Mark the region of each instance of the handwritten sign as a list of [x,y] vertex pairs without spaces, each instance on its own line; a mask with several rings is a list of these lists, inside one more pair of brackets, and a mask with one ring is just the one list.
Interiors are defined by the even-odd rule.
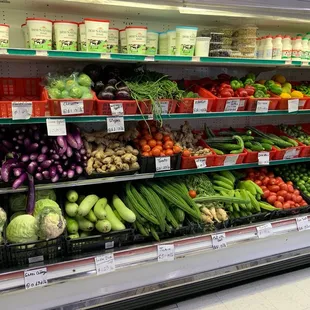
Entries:
[[260,226],[256,227],[257,233],[258,238],[265,238],[270,236],[273,235],[273,229],[271,223],[267,223],[267,224]]
[[227,248],[226,238],[226,234],[225,233],[221,233],[219,234],[215,234],[211,236],[212,238],[212,248],[215,250],[225,248]]
[[60,102],[61,108],[61,114],[64,115],[73,115],[84,114],[84,105],[82,100],[77,100],[79,101],[62,101]]
[[13,101],[12,104],[12,119],[15,120],[25,120],[30,119],[30,118],[32,114],[33,106],[32,102],[17,102]]
[[240,155],[227,155],[224,161],[224,164],[222,165],[227,166],[235,165],[239,156]]
[[123,132],[125,131],[124,118],[125,117],[107,117],[107,131],[108,133]]
[[256,109],[256,113],[267,113],[269,108],[269,100],[258,100],[257,102]]
[[229,99],[231,100],[227,100],[226,103],[224,112],[236,112],[238,110],[240,103],[240,99]]
[[168,157],[156,157],[155,159],[155,163],[156,171],[163,171],[170,170],[171,168],[171,158],[167,156]]
[[206,162],[206,158],[197,158],[196,160],[195,158],[196,167],[199,169],[207,167]]
[[173,261],[175,258],[175,252],[174,245],[158,245],[157,249],[158,255],[158,261],[160,262],[169,261]]
[[124,103],[110,103],[111,114],[114,116],[124,115],[123,104]]
[[112,253],[107,253],[109,254],[100,255],[95,257],[95,261],[96,271],[97,275],[103,274],[115,271],[115,265],[114,254]]
[[270,161],[270,153],[268,152],[259,152],[258,155],[258,165],[269,165]]
[[193,114],[206,113],[208,108],[208,100],[194,100],[193,110]]
[[66,124],[65,119],[46,119],[47,130],[48,136],[63,136],[67,135],[66,128]]
[[310,222],[308,220],[308,216],[303,216],[301,217],[297,217],[296,220],[297,227],[298,231],[300,231],[309,230],[310,228]]
[[298,111],[299,107],[299,99],[289,99],[288,102],[288,112],[290,113]]
[[24,273],[24,281],[25,287],[26,289],[30,289],[42,286],[46,286],[48,284],[47,275],[47,268],[45,267],[43,268],[29,270],[25,270]]

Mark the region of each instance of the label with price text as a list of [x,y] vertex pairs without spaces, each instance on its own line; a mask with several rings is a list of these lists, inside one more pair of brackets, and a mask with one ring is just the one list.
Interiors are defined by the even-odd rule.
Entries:
[[298,111],[299,107],[299,99],[289,99],[288,102],[288,111],[289,113],[296,112]]
[[297,217],[296,220],[297,227],[298,231],[300,231],[309,230],[310,228],[310,223],[308,219],[308,216],[303,216],[301,217]]
[[174,245],[158,245],[157,249],[158,253],[158,260],[159,262],[168,261],[173,261],[175,258],[175,252]]
[[193,110],[193,114],[206,113],[208,108],[208,100],[194,100]]
[[30,289],[42,286],[46,286],[48,284],[47,275],[47,268],[46,267],[42,268],[29,270],[25,270],[24,273],[24,279],[25,289]]
[[97,275],[103,274],[115,271],[115,265],[114,254],[112,253],[107,253],[109,254],[100,255],[95,257],[95,261],[96,271]]
[[167,156],[168,157],[156,157],[155,159],[155,163],[156,171],[163,171],[170,170],[171,168],[171,158]]
[[226,234],[225,233],[221,233],[219,234],[215,234],[211,236],[212,238],[212,248],[215,250],[225,248],[227,248],[226,238]]
[[258,100],[257,103],[256,109],[256,113],[264,113],[268,112],[269,106],[269,100]]
[[123,132],[125,131],[124,121],[124,117],[107,117],[107,131],[108,133]]
[[268,152],[259,152],[258,155],[258,165],[269,165],[270,161],[270,153]]
[[267,223],[267,224],[260,226],[256,227],[257,233],[258,238],[265,238],[270,236],[273,235],[273,229],[271,223]]
[[206,162],[206,158],[197,158],[196,160],[195,158],[196,167],[199,169],[207,167]]
[[115,116],[124,115],[123,104],[124,103],[110,103],[110,107],[112,116]]
[[25,120],[30,119],[30,118],[32,114],[33,106],[32,102],[17,102],[13,101],[12,104],[12,119],[15,120]]
[[46,119],[47,131],[48,136],[63,136],[67,135],[66,128],[66,124],[65,119]]
[[240,103],[240,99],[229,99],[231,100],[227,100],[226,103],[224,112],[236,112],[238,110]]
[[84,114],[84,106],[83,101],[79,100],[77,101],[62,101],[60,102],[61,108],[61,114],[64,115],[73,115]]

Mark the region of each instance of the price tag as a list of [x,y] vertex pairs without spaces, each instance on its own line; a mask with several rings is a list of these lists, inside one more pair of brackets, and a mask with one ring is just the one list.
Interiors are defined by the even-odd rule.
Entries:
[[113,116],[124,115],[123,104],[124,103],[110,103],[111,114],[113,115]]
[[297,149],[293,148],[294,149],[290,149],[285,152],[283,159],[291,159],[295,157],[296,157],[297,153],[299,153]]
[[240,103],[240,99],[230,99],[232,100],[228,100],[227,99],[225,108],[224,112],[236,112],[238,110]]
[[31,289],[36,287],[45,286],[48,284],[47,275],[47,268],[46,267],[42,268],[29,270],[25,270],[24,273],[24,277],[25,289]]
[[32,102],[14,102],[13,100],[12,105],[12,119],[15,120],[26,120],[31,118],[32,112],[33,107]]
[[265,238],[270,236],[273,235],[273,229],[271,224],[269,223],[265,224],[266,225],[256,227],[257,233],[258,238]]
[[111,59],[111,55],[106,53],[101,53],[100,58],[103,59]]
[[268,111],[269,105],[269,101],[267,100],[258,100],[257,103],[256,109],[256,113],[267,113]]
[[224,161],[224,164],[222,165],[227,166],[235,165],[237,160],[239,156],[240,155],[227,155]]
[[208,100],[194,100],[193,113],[194,114],[205,113],[207,112],[208,104]]
[[169,101],[160,101],[161,113],[162,114],[168,114],[169,105]]
[[245,104],[246,100],[242,100],[241,98],[239,106],[241,108],[245,107]]
[[0,49],[0,55],[7,55],[8,54],[7,49]]
[[115,271],[115,265],[114,254],[112,253],[107,253],[109,254],[100,255],[95,257],[95,263],[97,275],[103,274]]
[[61,114],[64,115],[71,115],[84,114],[84,105],[82,100],[78,101],[62,101],[60,102],[61,108]]
[[296,220],[297,227],[298,231],[300,231],[309,230],[310,228],[310,222],[308,220],[308,216],[303,216],[301,217],[297,217]]
[[123,132],[125,131],[124,121],[124,117],[107,117],[107,131],[108,133]]
[[67,135],[66,128],[66,124],[65,119],[46,119],[47,130],[48,136],[65,136]]
[[270,161],[270,153],[268,152],[259,152],[258,155],[258,165],[269,165]]
[[153,61],[154,63],[155,59],[154,56],[146,56],[144,60],[147,61]]
[[109,249],[114,248],[114,241],[109,241],[111,242],[106,242],[105,245],[105,249]]
[[148,116],[148,120],[153,120],[154,118],[153,114],[149,114]]
[[198,56],[193,56],[192,59],[193,62],[200,62],[200,57]]
[[299,99],[289,99],[288,102],[288,112],[290,113],[298,111],[299,105]]
[[207,167],[206,162],[206,158],[197,158],[196,160],[195,158],[196,167],[199,169]]
[[303,109],[306,102],[306,100],[302,99],[301,100],[300,98],[298,107],[301,109]]
[[157,249],[158,253],[158,262],[170,261],[174,261],[175,259],[175,250],[174,245],[158,245]]
[[156,171],[163,171],[170,170],[171,168],[171,158],[169,157],[156,157],[155,160]]
[[225,233],[221,233],[219,234],[215,234],[211,236],[212,238],[212,248],[215,250],[225,248],[227,248],[226,237]]
[[48,56],[48,52],[46,51],[37,50],[36,52],[36,56],[42,56],[47,57]]
[[286,60],[285,63],[287,65],[291,65],[292,64],[292,60]]
[[309,65],[309,61],[307,60],[302,60],[301,65],[302,66],[308,66]]

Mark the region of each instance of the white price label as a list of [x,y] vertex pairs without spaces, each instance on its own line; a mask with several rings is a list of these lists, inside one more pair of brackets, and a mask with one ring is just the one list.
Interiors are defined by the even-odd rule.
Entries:
[[174,245],[158,245],[157,249],[158,253],[158,260],[159,262],[170,261],[174,261],[175,259],[175,250]]
[[215,234],[211,236],[212,238],[212,248],[215,250],[225,248],[227,248],[226,238],[226,234],[225,233],[221,233],[219,234]]
[[256,113],[264,113],[268,112],[269,106],[269,100],[258,100],[257,103],[256,109]]
[[42,56],[47,57],[48,56],[48,52],[46,51],[41,50],[37,50],[36,52],[36,56],[39,56],[44,57]]
[[111,55],[106,53],[101,53],[100,58],[103,59],[111,59]]
[[224,164],[222,165],[227,166],[235,165],[237,160],[239,156],[240,155],[227,155],[224,161]]
[[293,148],[288,150],[287,150],[284,155],[283,159],[292,159],[298,155],[299,153],[299,151],[297,149]]
[[239,108],[241,108],[245,107],[245,104],[246,100],[242,100],[242,98],[240,101]]
[[207,167],[206,162],[206,158],[197,158],[196,160],[195,158],[196,167],[199,169]]
[[198,56],[193,56],[192,59],[193,62],[200,62],[200,57]]
[[308,216],[303,216],[301,217],[297,217],[296,220],[297,227],[298,231],[300,231],[309,230],[310,228],[310,222],[308,220]]
[[114,254],[112,253],[107,253],[109,254],[100,255],[95,257],[95,261],[96,271],[97,275],[103,274],[115,271],[115,265]]
[[124,103],[110,103],[110,107],[112,116],[124,115],[123,104]]
[[289,99],[288,102],[288,112],[290,113],[298,111],[299,105],[299,99]]
[[146,56],[144,60],[147,61],[153,61],[151,62],[155,61],[155,60],[154,56]]
[[46,267],[42,268],[29,270],[25,270],[24,273],[24,277],[25,289],[31,289],[36,287],[45,286],[48,284],[47,275],[47,268]]
[[48,136],[67,136],[66,125],[65,119],[46,119],[47,131]]
[[31,118],[33,107],[32,102],[17,102],[13,101],[12,104],[12,119],[15,120],[26,120]]
[[169,101],[160,101],[161,113],[162,114],[168,114],[169,105]]
[[270,153],[268,152],[259,152],[258,155],[258,165],[269,165],[270,161]]
[[170,170],[171,168],[171,157],[156,157],[155,159],[155,163],[156,171],[163,171]]
[[61,108],[61,114],[64,115],[71,115],[84,114],[84,105],[82,100],[77,100],[79,101],[62,101],[60,102]]
[[258,238],[265,238],[270,236],[273,235],[273,229],[271,224],[269,223],[266,224],[261,226],[256,227],[257,233]]
[[7,49],[0,49],[0,55],[7,55],[8,54]]
[[231,99],[226,101],[226,104],[224,112],[236,112],[238,110],[240,103],[240,99]]
[[107,117],[107,131],[108,133],[123,132],[125,131],[124,118],[125,117]]
[[206,113],[208,108],[208,100],[194,100],[193,110],[193,114]]
[[148,116],[148,120],[153,120],[154,118],[153,114],[149,114]]

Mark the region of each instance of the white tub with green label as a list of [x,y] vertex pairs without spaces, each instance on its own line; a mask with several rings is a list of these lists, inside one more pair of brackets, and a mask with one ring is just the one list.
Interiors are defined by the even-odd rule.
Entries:
[[127,48],[128,55],[129,54],[136,54],[145,55],[146,51],[146,49],[147,27],[141,26],[129,26],[127,27],[126,28]]
[[82,51],[87,51],[86,33],[85,23],[83,22],[81,23],[79,23],[79,50]]
[[86,33],[87,51],[92,52],[107,52],[108,40],[109,21],[107,20],[99,20],[95,19],[85,18],[84,20]]
[[156,55],[158,52],[158,48],[159,34],[158,32],[148,31],[147,33],[146,50],[146,55]]
[[27,17],[26,22],[28,28],[29,38],[30,48],[38,50],[51,50],[52,48],[52,31],[53,25],[52,21],[47,19],[28,18]]
[[119,29],[117,28],[109,28],[108,35],[108,45],[107,52],[110,53],[118,53],[119,51]]
[[171,30],[167,31],[167,39],[168,51],[168,55],[176,55],[176,31],[174,30]]
[[127,51],[127,42],[126,29],[121,29],[120,32],[120,49],[121,53],[125,53],[126,55]]
[[6,24],[0,24],[0,48],[5,48],[9,47],[9,32],[10,26]]
[[163,32],[159,34],[159,54],[162,55],[167,55],[168,53],[168,42],[167,33],[165,32]]
[[24,44],[25,48],[29,48],[30,47],[29,38],[28,28],[26,24],[27,23],[23,24],[22,23],[21,27],[23,34],[24,40]]
[[77,51],[77,45],[78,27],[78,23],[69,21],[55,21],[54,24],[55,42],[55,46],[56,50],[59,50],[64,51],[62,50],[71,51]]
[[197,32],[198,28],[194,27],[179,26],[177,27],[176,28],[176,55],[185,56],[193,56],[195,48]]

